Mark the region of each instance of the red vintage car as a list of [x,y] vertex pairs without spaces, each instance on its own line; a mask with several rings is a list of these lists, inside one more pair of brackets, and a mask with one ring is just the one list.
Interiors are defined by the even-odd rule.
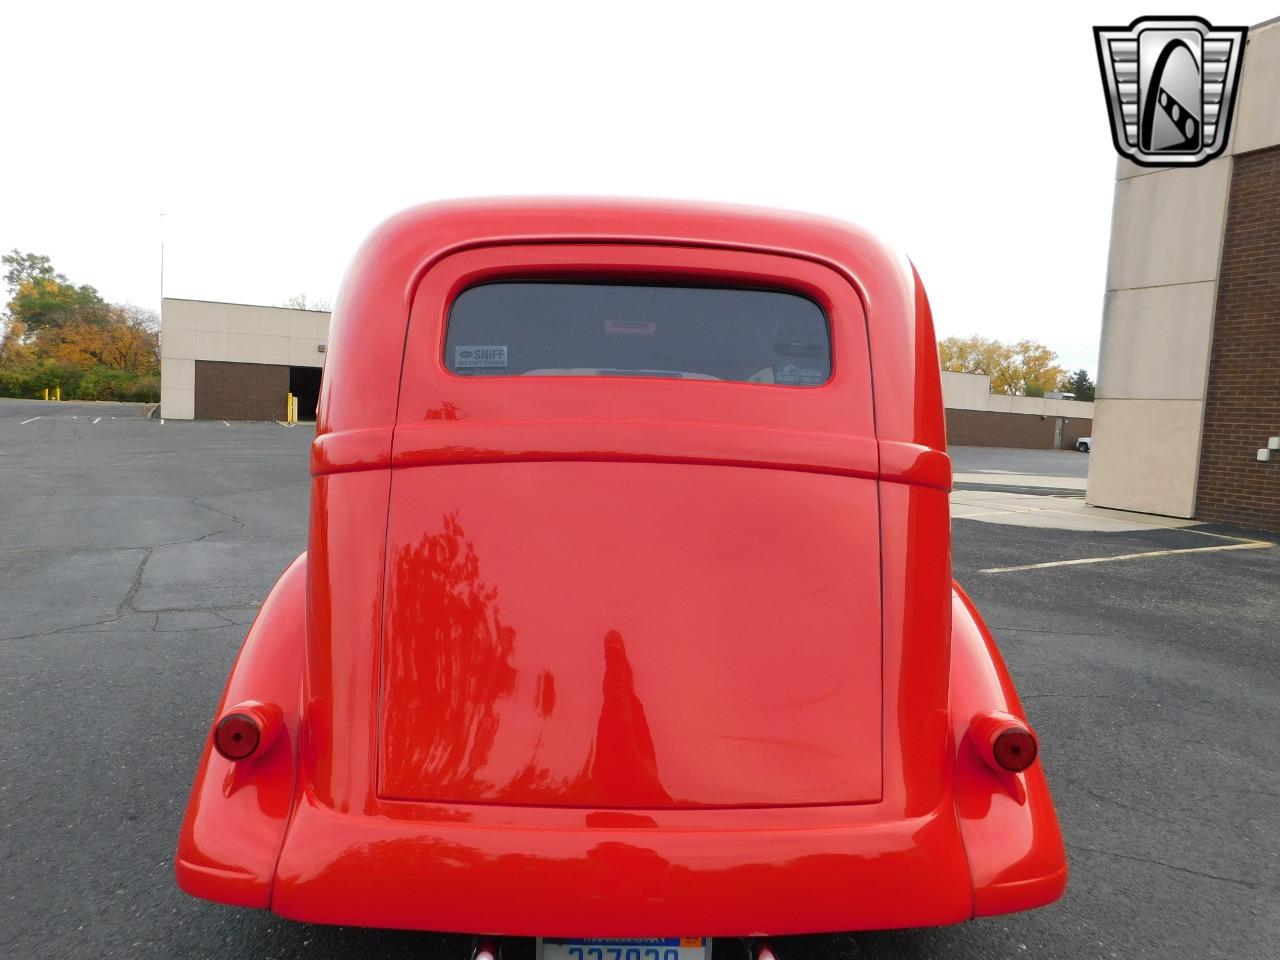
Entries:
[[946,924],[1048,904],[1062,894],[1068,872],[1059,828],[1032,731],[996,647],[968,598],[950,579],[949,460],[930,307],[915,269],[863,231],[831,220],[756,210],[654,202],[521,200],[440,203],[409,210],[378,228],[356,257],[334,311],[314,443],[309,546],[270,592],[233,668],[201,759],[177,849],[177,882],[191,895],[314,922],[539,938],[547,960],[686,960],[707,950],[705,939]]

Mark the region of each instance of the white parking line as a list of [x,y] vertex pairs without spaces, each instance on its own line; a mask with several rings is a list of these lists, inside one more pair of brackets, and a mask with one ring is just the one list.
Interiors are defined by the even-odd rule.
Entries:
[[92,425],[95,425],[101,421],[102,417],[98,417],[92,421]]
[[34,421],[40,419],[40,416],[36,416],[31,418],[27,420],[22,421],[19,425],[25,425]]
[[226,426],[230,426],[229,422],[225,420],[220,421]]
[[1238,543],[1204,547],[1171,549],[1102,557],[1082,558],[1029,564],[1013,566],[981,569],[981,573],[1002,573],[1067,566],[1091,564],[1184,554],[1269,548],[1275,544],[1261,541],[1247,541]]

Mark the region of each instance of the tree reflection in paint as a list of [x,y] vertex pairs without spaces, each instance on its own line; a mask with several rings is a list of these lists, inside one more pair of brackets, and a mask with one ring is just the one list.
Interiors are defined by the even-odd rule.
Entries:
[[388,582],[388,601],[398,623],[415,630],[414,642],[390,644],[389,674],[413,679],[413,683],[397,685],[402,694],[385,704],[385,744],[395,751],[409,750],[412,765],[428,782],[451,783],[458,794],[479,795],[493,788],[477,778],[493,747],[500,721],[495,705],[515,691],[517,673],[511,663],[517,631],[503,622],[497,603],[498,591],[481,580],[479,559],[455,513],[443,515],[441,532],[424,534],[417,544],[397,551]]
[[[520,677],[514,662],[517,628],[501,619],[497,588],[483,581],[479,557],[456,513],[443,515],[441,528],[394,552],[388,580],[388,601],[394,632],[385,647],[384,679],[393,678],[394,693],[383,702],[382,760],[390,795],[425,798],[420,791],[427,786],[439,798],[504,802],[641,807],[670,805],[672,799],[660,782],[654,742],[621,633],[612,629],[604,635],[601,704],[594,735],[578,766],[548,768],[542,757],[546,734],[555,723],[575,723],[575,717],[556,716],[556,679],[546,668],[534,675],[532,697],[515,701]],[[516,772],[493,782],[490,761],[500,739],[508,751],[532,732],[535,736]]]

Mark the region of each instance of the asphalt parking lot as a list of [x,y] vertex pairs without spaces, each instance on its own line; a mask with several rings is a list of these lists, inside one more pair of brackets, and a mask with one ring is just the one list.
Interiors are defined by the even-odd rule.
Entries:
[[[282,569],[306,544],[308,427],[143,420],[138,406],[0,401],[0,889],[0,956],[21,958],[184,957],[438,957],[465,960],[465,939],[311,926],[188,899],[174,887],[170,860],[196,757],[227,671],[259,603]],[[1090,512],[1082,502],[1085,454],[959,449],[954,530],[954,569],[994,629],[1036,727],[1065,832],[1073,875],[1064,901],[1040,911],[942,929],[789,940],[779,944],[780,960],[859,957],[1264,958],[1280,953],[1280,549],[1254,534]]]

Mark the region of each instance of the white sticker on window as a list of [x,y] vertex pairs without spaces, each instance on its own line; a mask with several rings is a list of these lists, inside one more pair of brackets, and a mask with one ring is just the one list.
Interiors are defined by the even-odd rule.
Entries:
[[785,361],[775,367],[775,381],[780,384],[799,386],[809,386],[821,384],[826,380],[826,374],[822,369],[800,367],[788,361]]
[[507,357],[507,345],[498,346],[455,346],[454,369],[479,368],[506,368],[508,364]]

